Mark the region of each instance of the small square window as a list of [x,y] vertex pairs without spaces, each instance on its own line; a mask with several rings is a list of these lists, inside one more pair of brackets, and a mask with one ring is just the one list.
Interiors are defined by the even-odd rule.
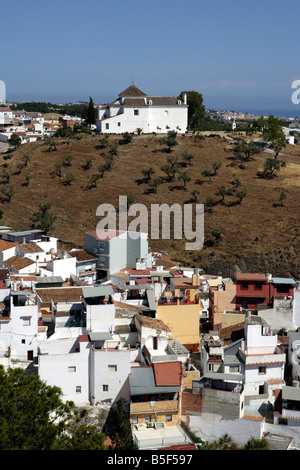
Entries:
[[258,373],[261,374],[266,374],[266,366],[260,366],[258,370]]
[[109,385],[105,384],[103,386],[103,392],[108,392],[108,386]]
[[109,123],[106,123],[105,126],[106,129],[109,129]]
[[135,116],[139,115],[139,111],[140,110],[136,109],[135,108],[134,113]]
[[76,371],[76,366],[69,366],[68,368],[68,372],[71,373],[75,373]]
[[118,127],[122,126],[121,125],[121,122],[118,122]]
[[172,415],[171,414],[167,414],[166,417],[166,422],[171,422],[172,420]]
[[117,370],[117,365],[108,365],[108,371],[111,372],[116,372]]
[[138,417],[137,416],[133,416],[132,419],[132,424],[138,424]]
[[76,386],[76,393],[81,393],[81,386]]

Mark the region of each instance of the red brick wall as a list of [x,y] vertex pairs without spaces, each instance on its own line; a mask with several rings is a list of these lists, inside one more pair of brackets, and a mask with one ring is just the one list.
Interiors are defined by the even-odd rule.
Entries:
[[181,412],[182,414],[186,414],[188,412],[193,412],[198,413],[202,411],[202,396],[200,395],[194,394],[190,391],[183,391],[182,393],[181,408]]

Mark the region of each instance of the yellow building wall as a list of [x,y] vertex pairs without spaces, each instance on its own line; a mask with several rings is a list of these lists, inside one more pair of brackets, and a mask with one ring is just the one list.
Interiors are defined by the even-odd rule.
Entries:
[[[180,424],[180,409],[178,400],[168,400],[166,401],[161,401],[155,402],[155,407],[151,406],[149,402],[131,403],[130,409],[131,421],[134,416],[138,418],[138,424],[146,423],[145,418],[146,415],[151,416],[151,422],[164,422],[166,426],[172,426]],[[172,415],[172,421],[166,421],[166,415]]]
[[157,312],[157,318],[165,323],[171,330],[170,338],[176,338],[182,344],[199,344],[199,318],[201,306],[201,303],[194,303],[196,304],[176,305],[158,305]]
[[222,318],[222,328],[230,327],[231,326],[241,323],[243,323],[245,320],[246,315],[242,313],[233,314],[223,313]]

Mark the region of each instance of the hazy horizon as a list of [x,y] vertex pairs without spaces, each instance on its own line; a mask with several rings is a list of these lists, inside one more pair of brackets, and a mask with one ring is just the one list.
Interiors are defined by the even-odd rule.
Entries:
[[28,0],[27,2],[7,3],[1,9],[3,17],[12,19],[2,22],[2,38],[10,38],[3,50],[0,71],[0,79],[6,82],[6,101],[30,101],[63,102],[88,101],[90,95],[95,102],[105,103],[114,99],[133,82],[148,95],[167,96],[178,96],[181,91],[197,91],[203,95],[205,107],[212,109],[255,110],[264,114],[276,109],[299,115],[300,105],[292,105],[292,82],[300,78],[300,71],[295,61],[298,56],[299,30],[298,21],[300,9],[299,2],[295,0],[253,0],[250,4],[244,0],[212,0],[208,3],[201,0],[187,0],[184,4],[178,0],[153,1],[148,4],[137,0],[104,2],[100,0],[65,0],[61,2],[54,0],[46,7],[39,0]]

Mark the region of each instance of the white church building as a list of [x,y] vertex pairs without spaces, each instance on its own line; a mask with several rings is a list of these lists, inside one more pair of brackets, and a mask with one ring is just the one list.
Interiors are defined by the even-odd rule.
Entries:
[[188,117],[188,109],[187,100],[185,94],[183,101],[171,96],[148,96],[133,84],[117,96],[116,100],[109,104],[101,106],[98,111],[97,130],[102,133],[114,133],[135,132],[139,129],[141,133],[166,133],[171,130],[180,133],[185,133],[187,129]]

